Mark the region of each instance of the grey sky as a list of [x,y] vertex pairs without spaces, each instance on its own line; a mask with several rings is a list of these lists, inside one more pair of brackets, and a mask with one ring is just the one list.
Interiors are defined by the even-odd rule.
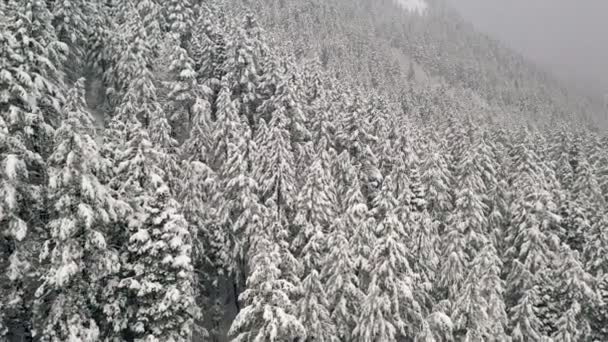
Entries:
[[550,70],[556,75],[571,82],[573,85],[600,93],[608,93],[608,0],[448,0],[466,18],[470,20],[477,28],[520,52],[526,57]]

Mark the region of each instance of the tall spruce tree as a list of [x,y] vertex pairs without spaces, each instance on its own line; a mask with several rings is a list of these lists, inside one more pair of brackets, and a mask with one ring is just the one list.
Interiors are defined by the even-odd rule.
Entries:
[[61,71],[67,51],[67,46],[58,40],[52,24],[52,16],[45,2],[41,0],[13,1],[4,1],[0,8],[4,12],[0,25],[0,125],[2,138],[0,142],[0,195],[3,200],[0,206],[0,233],[3,237],[0,247],[0,312],[0,336],[7,332],[29,336],[31,332],[31,302],[35,273],[32,268],[36,248],[34,243],[42,233],[42,228],[46,223],[46,214],[44,192],[48,175],[46,160],[51,151],[53,131],[52,127],[59,121],[63,99],[63,75]]

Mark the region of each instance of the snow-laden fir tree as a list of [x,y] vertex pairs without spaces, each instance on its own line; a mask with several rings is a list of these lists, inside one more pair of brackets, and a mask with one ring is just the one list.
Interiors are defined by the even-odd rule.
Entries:
[[294,243],[296,248],[302,247],[306,242],[314,236],[317,231],[322,232],[326,232],[335,215],[335,211],[334,196],[330,193],[328,174],[323,168],[321,157],[317,155],[308,163],[311,163],[305,172],[305,182],[296,198],[295,207],[297,214],[294,223],[301,226],[300,231]]
[[301,253],[302,260],[304,265],[304,276],[301,282],[300,298],[296,304],[299,319],[306,328],[307,334],[307,341],[322,341],[326,342],[335,341],[336,337],[336,327],[330,316],[330,305],[320,271],[323,255],[326,251],[326,238],[320,226],[308,222],[307,225],[312,225],[309,238]]
[[170,190],[159,175],[148,174],[147,195],[141,206],[129,223],[130,230],[134,232],[127,243],[127,250],[123,255],[124,269],[119,286],[127,291],[127,306],[128,328],[134,338],[149,341],[190,341],[192,337],[193,322],[196,317],[192,278],[193,269],[191,257],[192,241],[188,226],[182,215],[177,212],[178,204],[171,197]]
[[551,194],[542,189],[545,181],[543,171],[539,165],[540,161],[534,151],[529,148],[529,139],[523,138],[514,149],[513,172],[513,185],[514,197],[510,210],[511,214],[506,243],[510,246],[506,252],[508,269],[506,299],[509,315],[512,341],[540,340],[545,335],[543,323],[539,317],[539,306],[544,305],[550,308],[551,302],[547,302],[549,297],[542,297],[542,291],[551,289],[549,273],[554,260],[557,242],[557,237],[551,233],[550,228],[560,218],[555,214],[556,206],[552,200]]
[[[179,205],[174,201],[170,187],[166,181],[176,176],[170,173],[177,167],[167,167],[174,156],[167,149],[166,142],[170,141],[169,128],[157,101],[151,73],[144,67],[130,84],[116,115],[125,122],[124,147],[116,156],[116,173],[113,183],[121,196],[127,200],[133,209],[126,222],[128,226],[122,234],[124,244],[121,251],[122,269],[116,281],[111,283],[110,298],[106,311],[112,320],[113,331],[125,338],[129,336],[162,340],[186,340],[191,333],[193,313],[192,308],[192,263],[191,259],[192,237],[188,225],[179,212]],[[152,266],[149,264],[159,257],[161,262]],[[155,128],[151,139],[147,129]]]
[[445,232],[440,243],[441,253],[440,258],[440,262],[436,286],[444,293],[443,297],[453,303],[460,292],[465,276],[465,269],[469,260],[466,251],[466,239],[464,233],[464,229],[466,229],[466,221],[458,221],[455,213],[447,224]]
[[43,266],[42,283],[37,291],[36,311],[37,331],[42,341],[97,341],[99,337],[99,328],[96,321],[100,305],[95,297],[106,277],[117,272],[120,266],[116,251],[110,248],[106,237],[109,232],[107,228],[125,211],[125,204],[115,200],[108,188],[101,183],[97,177],[105,163],[92,136],[94,133],[92,119],[85,106],[84,79],[80,79],[68,94],[61,126],[55,132],[53,153],[49,158],[49,175],[48,198],[52,205],[49,211],[48,237],[44,243],[41,258],[48,260]]
[[166,14],[166,21],[170,31],[178,35],[180,42],[185,42],[192,36],[192,28],[194,24],[195,14],[193,3],[191,0],[169,0],[164,5],[164,11]]
[[301,230],[298,237],[301,242],[294,242],[296,248],[302,246],[299,255],[304,267],[304,276],[301,283],[301,297],[297,303],[298,309],[298,316],[303,324],[307,327],[307,338],[311,341],[332,341],[336,336],[335,326],[330,317],[330,308],[325,289],[325,285],[320,275],[321,271],[323,256],[327,251],[325,234],[333,214],[333,204],[326,191],[327,181],[322,167],[322,163],[317,156],[306,172],[306,181],[296,201],[296,209],[298,213],[295,222]]
[[[431,145],[431,150],[425,154],[422,169],[423,169],[422,180],[426,187],[425,192],[427,196],[428,208],[429,212],[434,220],[438,222],[445,222],[445,215],[449,212],[452,207],[452,196],[450,188],[451,181],[448,166],[445,158],[438,146]],[[444,227],[440,226],[441,232]]]
[[227,124],[237,133],[232,135],[232,139],[227,139],[223,158],[226,158],[220,169],[222,185],[220,193],[216,196],[220,210],[220,221],[229,238],[229,270],[235,278],[235,284],[240,288],[245,287],[245,280],[248,273],[248,261],[251,257],[250,250],[252,238],[262,232],[264,227],[260,225],[262,217],[266,217],[265,208],[259,199],[258,194],[259,186],[252,173],[252,159],[256,153],[256,147],[251,137],[251,133],[246,124],[238,121]]
[[[255,18],[252,14],[247,14],[237,32],[237,37],[227,41],[226,52],[227,57],[218,56],[218,51],[210,51],[202,55],[204,56],[210,53],[218,59],[223,60],[221,68],[225,75],[229,87],[233,92],[233,97],[239,101],[240,105],[239,112],[247,118],[250,125],[253,127],[257,122],[255,115],[257,109],[259,96],[258,92],[262,70],[262,62],[265,55],[269,53],[260,28]],[[209,74],[213,64],[203,71]],[[220,41],[215,40],[215,44],[220,44]]]
[[120,13],[121,17],[124,21],[116,23],[114,35],[109,42],[110,47],[114,53],[108,66],[105,73],[105,81],[108,87],[108,94],[112,105],[116,107],[121,105],[126,92],[129,88],[130,82],[147,69],[149,72],[155,58],[153,51],[154,47],[148,36],[145,26],[139,11],[131,2],[124,2],[122,6],[124,12]]
[[559,300],[559,304],[561,308],[560,314],[555,323],[557,329],[552,336],[554,341],[571,341],[586,340],[591,337],[591,330],[589,313],[591,308],[597,307],[600,299],[595,289],[595,280],[593,276],[585,271],[578,252],[572,250],[567,246],[561,246],[560,254],[563,263],[556,270],[556,295]]
[[410,261],[413,271],[419,275],[420,279],[417,288],[416,294],[418,302],[420,303],[425,314],[428,314],[434,303],[433,293],[433,285],[436,281],[439,274],[440,254],[438,251],[439,240],[438,238],[437,225],[432,219],[427,211],[423,210],[422,212],[412,212],[406,219],[405,224],[410,226],[411,238],[407,245],[411,252],[410,257]]
[[195,70],[194,62],[186,49],[182,48],[179,44],[179,38],[175,33],[165,35],[159,57],[155,63],[156,74],[162,84],[159,88],[159,92],[158,96],[161,103],[172,126],[176,132],[175,136],[182,142],[188,134],[194,113],[193,107],[196,103],[197,99],[206,97],[209,92],[207,88],[198,84],[196,78],[197,74]]
[[469,150],[462,156],[461,163],[457,168],[458,179],[457,182],[458,186],[455,191],[455,208],[449,219],[450,224],[456,225],[458,230],[464,235],[465,247],[465,252],[467,255],[467,261],[472,260],[486,240],[486,230],[487,222],[486,215],[487,211],[486,200],[486,185],[482,177],[483,172],[479,163],[481,159],[479,153],[474,150]]
[[282,109],[273,113],[273,117],[267,127],[263,122],[259,129],[255,140],[259,150],[255,160],[254,174],[260,186],[261,201],[265,202],[269,199],[273,200],[274,208],[281,220],[286,220],[285,213],[293,209],[296,198],[294,160],[292,149],[290,134],[288,130],[289,120]]
[[348,191],[345,196],[345,209],[344,219],[347,232],[347,236],[351,236],[355,271],[360,281],[360,285],[362,289],[366,287],[369,280],[369,261],[376,238],[373,229],[376,223],[370,212],[365,199],[361,191],[361,187],[357,177],[354,177]]
[[329,304],[331,318],[336,328],[336,337],[341,341],[352,341],[352,332],[356,326],[356,322],[360,313],[360,307],[364,294],[361,288],[356,272],[353,247],[351,242],[347,238],[349,230],[347,229],[344,218],[337,218],[332,226],[331,231],[327,239],[327,253],[323,260],[323,266],[321,275],[326,285],[327,300]]
[[255,237],[253,256],[250,260],[251,273],[247,280],[247,289],[239,296],[244,306],[232,323],[229,333],[232,342],[275,341],[283,341],[304,340],[306,336],[306,330],[295,314],[295,306],[292,299],[292,295],[296,291],[295,285],[285,278],[279,267],[281,260],[280,247],[268,236],[269,232],[265,232]]
[[141,0],[134,3],[141,19],[146,38],[146,44],[151,48],[150,53],[152,58],[157,57],[160,49],[162,38],[162,28],[164,25],[164,18],[161,14],[162,4],[154,0]]
[[213,129],[211,150],[213,151],[211,156],[211,166],[215,169],[221,169],[226,161],[231,157],[228,153],[228,143],[236,143],[243,138],[243,134],[250,128],[245,127],[239,116],[238,110],[235,101],[232,100],[230,89],[224,85],[221,88],[215,102],[215,120]]
[[66,46],[57,39],[51,22],[52,16],[44,1],[38,0],[16,1],[3,1],[0,7],[3,14],[0,20],[0,195],[0,233],[3,237],[0,248],[0,336],[14,328],[22,331],[26,335],[30,334],[30,317],[31,303],[29,298],[33,298],[33,279],[23,279],[28,275],[33,276],[30,262],[34,261],[36,250],[33,244],[42,230],[45,214],[43,190],[47,181],[47,167],[44,161],[51,151],[53,131],[52,125],[58,121],[63,101],[63,75],[61,71],[67,50]]
[[396,341],[408,336],[414,336],[421,323],[420,306],[416,301],[414,292],[417,275],[413,273],[408,261],[408,252],[404,241],[406,237],[402,223],[398,220],[395,212],[396,208],[395,200],[392,196],[391,183],[390,178],[385,181],[383,190],[379,196],[378,203],[384,214],[375,231],[379,237],[372,252],[369,263],[371,280],[361,307],[361,312],[355,329],[353,333],[355,340],[363,342],[384,341]]
[[[232,27],[232,23],[224,21],[228,18],[224,17],[222,21],[218,16],[217,9],[210,9],[214,2],[208,2],[200,5],[197,12],[197,16],[193,29],[193,35],[188,47],[188,51],[195,62],[194,67],[197,73],[197,79],[199,83],[215,91],[220,84],[220,81],[229,70],[235,73],[236,69],[228,68],[224,68],[224,64],[228,58],[227,47],[228,42],[232,43],[235,41],[227,39],[228,31],[226,26]],[[234,75],[230,77],[230,82],[235,82]],[[232,89],[234,83],[230,83]],[[233,64],[237,60],[232,60]],[[231,52],[237,52],[232,49]]]
[[506,334],[507,316],[503,299],[504,291],[504,282],[499,278],[502,264],[496,253],[496,249],[487,241],[469,265],[467,275],[463,283],[462,289],[454,305],[452,315],[456,330],[456,336],[466,341],[508,341],[508,335]]
[[282,112],[288,120],[286,128],[291,135],[293,140],[299,141],[308,138],[310,134],[304,124],[305,119],[301,104],[303,102],[295,91],[294,78],[297,82],[297,76],[290,74],[289,68],[290,66],[287,62],[276,56],[269,55],[263,61],[264,72],[259,80],[260,84],[258,90],[259,96],[262,100],[256,110],[256,116],[253,123],[254,125],[259,119],[263,119],[268,123],[276,114],[274,113]]
[[69,51],[70,59],[73,63],[68,64],[68,74],[72,75],[77,75],[82,74],[88,50],[88,39],[92,32],[91,19],[95,17],[98,10],[99,4],[92,2],[81,0],[59,0],[52,3],[53,24],[58,38],[69,46]]

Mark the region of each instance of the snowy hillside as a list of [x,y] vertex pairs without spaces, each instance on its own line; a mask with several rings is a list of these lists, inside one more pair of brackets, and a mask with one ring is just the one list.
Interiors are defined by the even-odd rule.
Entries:
[[468,29],[467,24],[433,2],[403,1],[406,11],[392,0],[196,0],[94,1],[0,0],[0,342],[79,341],[229,342],[284,341],[396,342],[401,341],[608,341],[608,137],[587,128],[575,110],[560,116],[557,87],[507,50]]
[[424,1],[426,0],[398,0],[396,1],[406,9],[411,12],[422,14],[427,10],[428,4]]

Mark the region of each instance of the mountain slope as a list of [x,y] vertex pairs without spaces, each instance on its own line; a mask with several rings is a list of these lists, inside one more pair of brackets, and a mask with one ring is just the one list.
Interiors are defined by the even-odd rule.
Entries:
[[401,63],[404,57],[423,69],[426,74],[432,75],[432,81],[425,84],[446,83],[453,88],[470,89],[492,104],[498,105],[508,112],[516,112],[539,123],[548,119],[553,120],[582,118],[589,123],[594,119],[595,109],[589,101],[566,89],[547,74],[497,42],[477,32],[443,1],[429,1],[424,16],[404,10],[396,2],[388,0],[372,2],[363,0],[356,1],[298,2],[284,1],[281,8],[276,3],[259,0],[257,6],[268,8],[265,26],[276,38],[277,42],[288,42],[295,51],[305,51],[307,55],[320,57],[324,65],[341,77],[353,78],[355,83],[393,93],[408,87],[409,63]]
[[[390,341],[608,341],[608,237],[608,136],[587,129],[579,112],[571,112],[553,81],[457,20],[439,1],[429,1],[424,15],[415,14],[388,0],[236,1],[75,1],[0,1],[0,99],[0,339],[11,341]],[[96,131],[93,116],[100,116],[105,129]]]

